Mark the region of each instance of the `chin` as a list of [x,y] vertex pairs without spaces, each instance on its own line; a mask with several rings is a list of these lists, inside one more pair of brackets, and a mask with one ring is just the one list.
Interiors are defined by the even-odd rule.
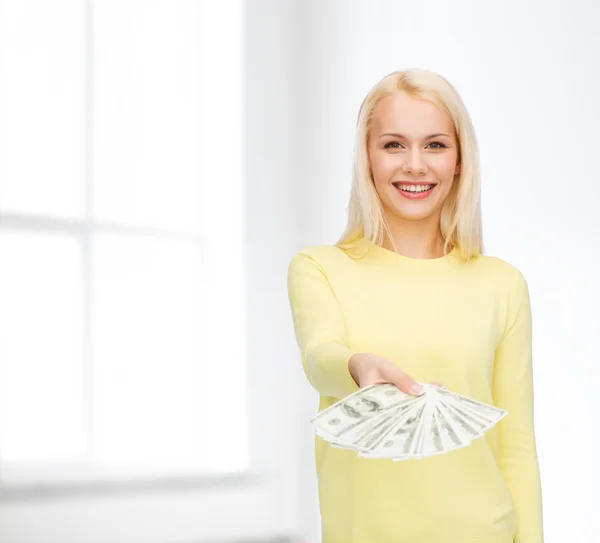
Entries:
[[399,206],[395,205],[391,208],[393,213],[398,217],[405,220],[422,220],[434,215],[438,212],[438,207],[430,204],[428,205],[421,202],[419,206],[419,201],[416,201],[417,205],[411,206]]

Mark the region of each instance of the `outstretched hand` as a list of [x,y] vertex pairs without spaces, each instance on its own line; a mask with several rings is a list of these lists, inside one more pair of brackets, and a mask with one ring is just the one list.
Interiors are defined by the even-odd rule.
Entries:
[[[405,393],[418,396],[424,393],[424,389],[419,383],[390,360],[384,357],[368,353],[360,353],[352,356],[349,361],[348,366],[350,373],[354,380],[361,389],[375,384],[388,383],[393,384]],[[429,384],[441,387],[445,387],[441,383],[434,381]]]

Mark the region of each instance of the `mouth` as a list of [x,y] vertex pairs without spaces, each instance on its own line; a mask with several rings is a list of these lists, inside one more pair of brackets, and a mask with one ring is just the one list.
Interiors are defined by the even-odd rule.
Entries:
[[430,195],[433,191],[437,185],[437,183],[422,183],[418,184],[414,183],[406,183],[394,182],[393,185],[400,194],[405,197],[411,199],[419,199],[424,198]]

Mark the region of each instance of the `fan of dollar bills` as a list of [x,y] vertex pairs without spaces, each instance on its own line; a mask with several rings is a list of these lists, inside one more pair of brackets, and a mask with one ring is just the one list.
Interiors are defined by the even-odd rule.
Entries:
[[335,447],[358,451],[359,456],[370,458],[390,458],[395,461],[424,458],[467,446],[507,415],[508,411],[467,397],[429,383],[420,383],[426,391],[420,396],[414,396],[403,392],[394,385],[385,383],[373,385],[360,389],[320,412],[309,421],[314,425],[316,433]]

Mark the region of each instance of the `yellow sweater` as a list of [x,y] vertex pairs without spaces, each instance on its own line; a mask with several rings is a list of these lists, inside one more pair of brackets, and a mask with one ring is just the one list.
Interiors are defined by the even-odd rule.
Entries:
[[309,246],[298,252],[288,264],[288,293],[296,336],[307,381],[320,393],[319,411],[358,389],[348,370],[348,359],[355,353],[371,353],[388,358],[419,382],[438,381],[453,391],[510,411],[508,415],[469,446],[429,458],[400,461],[359,457],[356,452],[331,446],[315,434],[315,453],[322,526],[322,543],[543,543],[541,486],[534,431],[531,307],[527,282],[518,268],[497,257],[482,255],[466,264],[455,249],[442,258],[418,259],[402,256],[364,239],[364,246],[371,249],[362,260],[353,260],[336,246]]

